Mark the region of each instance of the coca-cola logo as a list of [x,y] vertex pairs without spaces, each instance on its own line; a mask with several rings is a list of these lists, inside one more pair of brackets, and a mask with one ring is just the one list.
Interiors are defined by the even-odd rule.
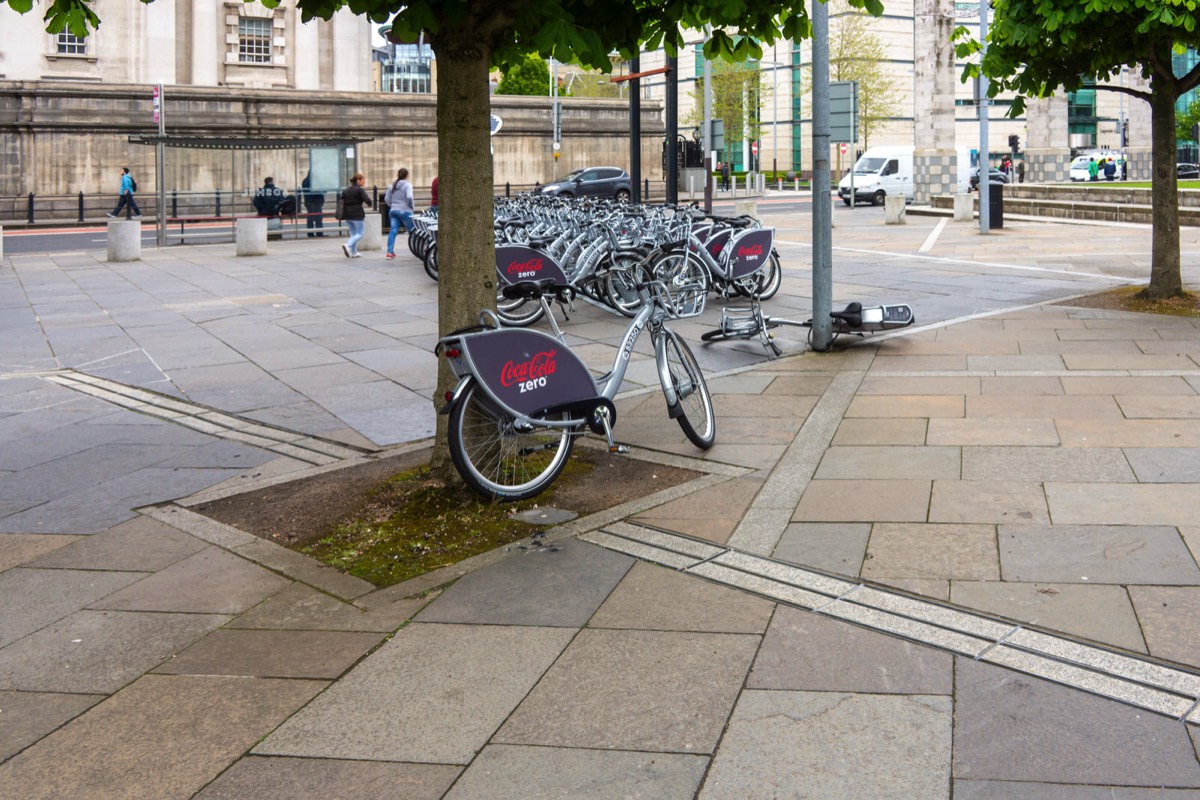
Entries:
[[512,261],[507,268],[507,274],[526,274],[535,273],[541,271],[543,266],[543,258],[533,258],[525,262]]
[[523,362],[508,361],[501,369],[500,380],[501,384],[506,387],[555,374],[557,363],[555,357],[558,350],[540,352]]
[[719,241],[710,245],[710,253],[715,256],[720,254],[724,248],[724,242]]
[[754,245],[749,247],[739,247],[737,254],[740,257],[754,257],[761,256],[762,252],[762,245]]

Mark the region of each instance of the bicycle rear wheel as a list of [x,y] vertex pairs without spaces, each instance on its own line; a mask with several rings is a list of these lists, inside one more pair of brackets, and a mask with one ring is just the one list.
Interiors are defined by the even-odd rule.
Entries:
[[539,427],[521,424],[509,414],[496,406],[476,384],[471,384],[450,412],[448,442],[451,458],[458,472],[472,489],[490,499],[513,501],[533,497],[547,488],[564,469],[574,444],[574,437],[568,429]]
[[716,431],[715,414],[710,393],[699,365],[686,343],[670,329],[664,329],[663,347],[667,376],[660,375],[660,379],[669,379],[671,388],[678,399],[679,414],[676,419],[687,438],[698,448],[708,449],[715,443]]
[[511,327],[526,327],[539,321],[545,315],[545,309],[540,301],[526,298],[518,298],[510,299],[504,296],[501,290],[497,292],[497,314],[504,325]]
[[433,241],[429,245],[424,254],[423,259],[424,268],[428,276],[436,282],[439,280],[439,275],[437,251],[437,242]]

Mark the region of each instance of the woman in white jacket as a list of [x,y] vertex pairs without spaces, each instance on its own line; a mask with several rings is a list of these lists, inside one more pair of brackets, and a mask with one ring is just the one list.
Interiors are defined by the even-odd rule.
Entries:
[[399,229],[402,222],[407,232],[413,231],[413,192],[412,187],[408,180],[409,171],[403,167],[398,170],[397,178],[386,192],[384,200],[389,206],[390,231],[388,236],[386,258],[395,259],[394,245]]

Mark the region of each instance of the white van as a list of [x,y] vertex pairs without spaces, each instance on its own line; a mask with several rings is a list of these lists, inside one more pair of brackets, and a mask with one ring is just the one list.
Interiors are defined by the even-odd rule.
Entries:
[[[913,201],[913,160],[914,148],[910,146],[870,147],[860,158],[853,168],[853,178],[855,202],[868,201],[881,206],[886,195],[903,195],[908,203]],[[960,146],[956,151],[957,192],[965,193],[968,189],[971,166],[971,150]],[[838,194],[846,205],[851,205],[850,193],[851,173],[847,174],[838,184]]]

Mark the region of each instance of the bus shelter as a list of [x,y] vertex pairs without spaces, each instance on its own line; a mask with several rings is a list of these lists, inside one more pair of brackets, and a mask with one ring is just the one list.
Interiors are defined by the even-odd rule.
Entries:
[[284,138],[276,137],[248,137],[224,138],[167,134],[130,135],[129,143],[156,147],[157,202],[155,212],[158,247],[167,245],[168,228],[178,226],[178,238],[221,238],[227,225],[231,237],[237,216],[257,215],[270,217],[272,230],[280,231],[289,223],[297,236],[304,230],[324,232],[324,219],[332,216],[336,195],[358,169],[358,145],[373,140],[369,138],[327,137]]

